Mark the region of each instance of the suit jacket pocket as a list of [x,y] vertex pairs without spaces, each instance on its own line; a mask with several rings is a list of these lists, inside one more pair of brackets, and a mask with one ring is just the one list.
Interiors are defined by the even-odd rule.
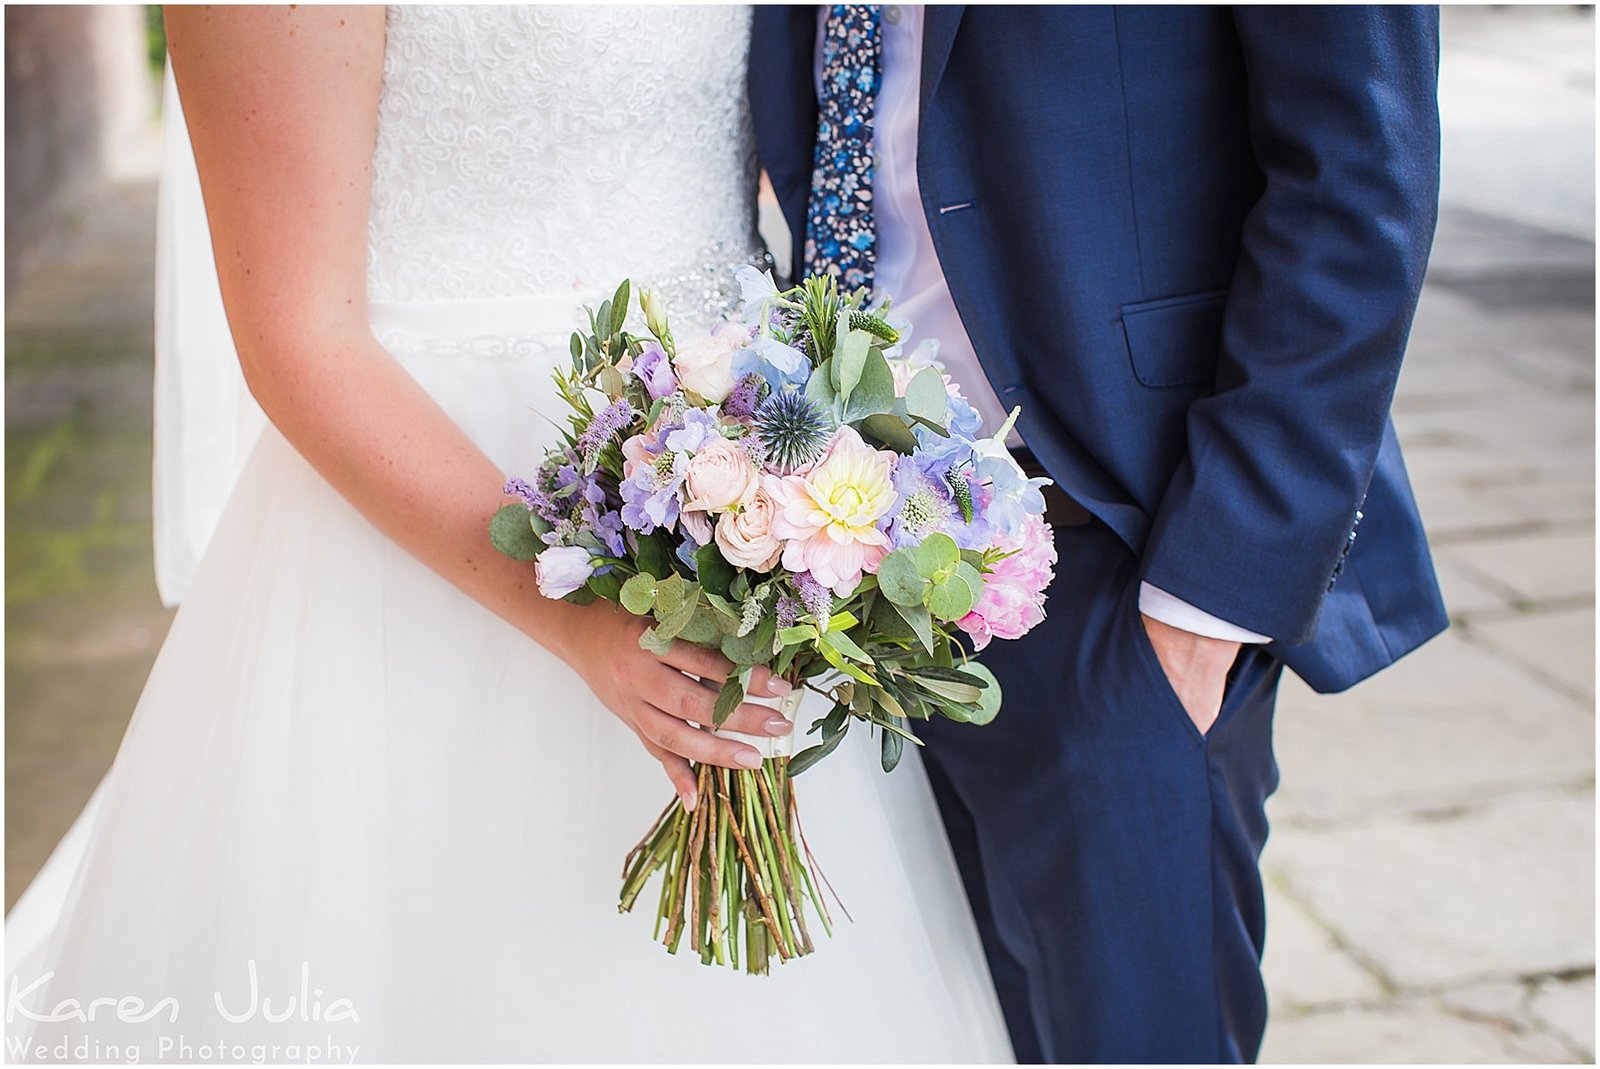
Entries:
[[1121,306],[1121,317],[1133,373],[1137,380],[1147,387],[1162,388],[1210,382],[1214,377],[1228,290],[1224,289],[1182,295],[1128,304]]

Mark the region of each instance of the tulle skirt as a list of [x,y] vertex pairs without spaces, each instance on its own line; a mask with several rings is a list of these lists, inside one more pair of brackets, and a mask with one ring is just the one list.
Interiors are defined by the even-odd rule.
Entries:
[[[813,954],[758,978],[702,966],[686,949],[675,958],[651,940],[651,908],[620,916],[615,906],[622,858],[671,796],[659,766],[563,662],[431,573],[370,525],[269,426],[253,450],[149,678],[115,762],[90,805],[7,921],[10,1060],[166,1061],[998,1061],[1012,1057],[969,908],[922,769],[914,754],[885,776],[865,730],[796,782],[808,839],[850,914]],[[374,325],[411,372],[505,471],[531,473],[563,414],[549,382],[572,319],[566,302],[557,316],[546,309],[499,309],[523,329],[487,336],[482,308],[374,309]]]

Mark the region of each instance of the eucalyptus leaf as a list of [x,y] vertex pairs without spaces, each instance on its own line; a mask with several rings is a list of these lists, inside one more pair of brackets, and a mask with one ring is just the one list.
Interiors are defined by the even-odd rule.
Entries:
[[888,554],[879,565],[878,575],[879,589],[888,600],[898,605],[921,605],[930,584],[928,579],[919,570],[914,550],[908,548],[896,550]]
[[860,377],[851,395],[843,401],[842,421],[851,423],[876,415],[893,412],[897,400],[892,372],[881,352],[871,348],[867,353]]
[[864,331],[852,330],[842,330],[838,336],[835,348],[833,370],[837,377],[838,396],[848,406],[852,395],[863,375],[871,346],[872,336]]
[[506,505],[497,510],[489,523],[489,534],[491,543],[498,552],[520,561],[533,560],[545,545],[534,532],[530,522],[531,511],[522,505]]
[[622,586],[619,599],[624,608],[632,614],[642,616],[650,613],[655,603],[657,580],[647,573],[640,573],[629,578]]
[[707,647],[718,647],[724,635],[724,631],[718,622],[721,617],[707,604],[702,600],[697,602],[688,622],[677,637],[692,644]]
[[879,413],[866,417],[861,423],[860,430],[868,437],[902,454],[911,454],[918,446],[917,438],[901,418],[889,413]]
[[987,683],[977,704],[978,711],[969,722],[981,725],[991,722],[999,712],[1002,701],[1002,691],[998,680],[988,667],[974,660],[967,662],[963,669],[967,674],[981,678]]
[[905,393],[905,401],[908,413],[941,427],[948,418],[949,400],[942,373],[937,368],[929,366],[918,372],[908,383]]
[[670,652],[674,641],[670,638],[663,638],[654,627],[649,627],[641,635],[639,642],[641,648],[658,656],[663,656]]
[[960,560],[959,548],[951,537],[941,532],[937,532],[928,536],[915,550],[918,571],[925,578],[932,580],[939,578],[941,572],[955,567]]

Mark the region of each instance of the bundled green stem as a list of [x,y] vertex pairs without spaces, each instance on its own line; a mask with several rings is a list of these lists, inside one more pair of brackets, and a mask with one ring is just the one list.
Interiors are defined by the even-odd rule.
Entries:
[[625,859],[618,911],[629,912],[652,876],[660,869],[663,879],[657,907],[656,937],[675,954],[686,931],[703,964],[741,967],[753,974],[768,973],[773,956],[782,962],[814,951],[804,914],[808,901],[826,933],[831,934],[831,918],[819,892],[823,882],[801,834],[797,802],[786,758],[774,758],[755,770],[729,770],[706,765],[696,766],[699,800],[692,814],[675,798]]

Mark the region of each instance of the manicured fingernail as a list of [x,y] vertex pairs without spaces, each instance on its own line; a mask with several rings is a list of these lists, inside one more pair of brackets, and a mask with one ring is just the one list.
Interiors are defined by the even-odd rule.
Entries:
[[760,767],[763,759],[757,751],[751,750],[740,750],[734,756],[734,762],[742,767],[752,769]]
[[780,677],[774,676],[769,678],[767,685],[767,689],[775,696],[783,696],[792,692],[793,688],[792,684]]
[[690,791],[686,792],[680,792],[680,796],[684,809],[688,812],[693,812],[694,808],[697,803],[697,795],[695,791]]
[[793,723],[781,717],[774,717],[764,722],[764,730],[768,735],[777,736],[787,735],[792,731]]

